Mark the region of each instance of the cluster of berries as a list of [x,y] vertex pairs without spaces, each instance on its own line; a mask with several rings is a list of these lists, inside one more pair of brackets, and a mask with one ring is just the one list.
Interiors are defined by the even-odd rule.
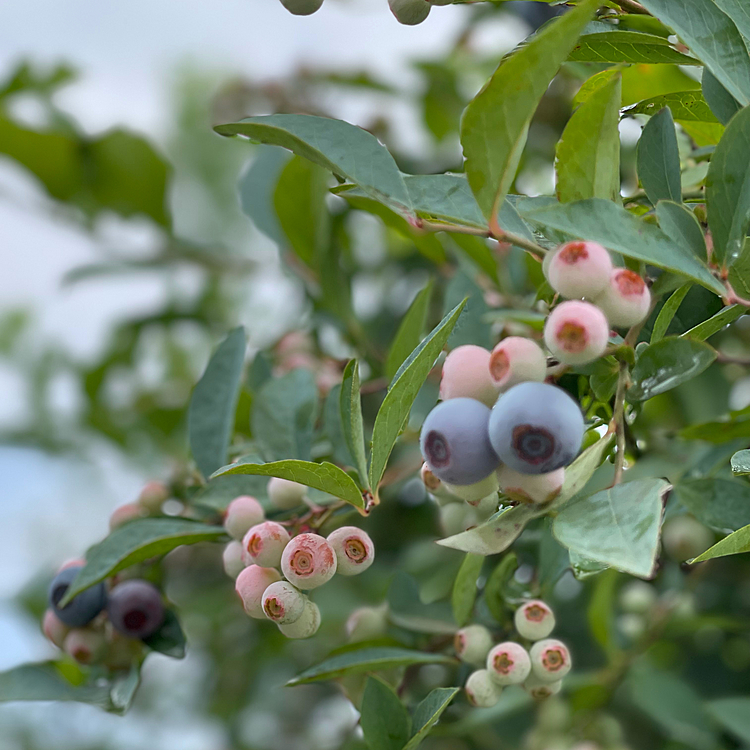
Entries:
[[[43,616],[42,629],[48,640],[83,665],[103,664],[111,669],[127,669],[143,652],[143,641],[158,631],[165,619],[165,609],[161,593],[155,586],[144,580],[115,578],[96,584],[77,595],[64,607],[59,606],[69,587],[85,564],[85,560],[74,560],[63,565],[51,583],[48,593],[48,607]],[[109,519],[111,530],[131,520],[159,513],[169,494],[167,487],[159,482],[150,482],[142,490],[137,501],[117,508]]]
[[[406,25],[415,25],[424,21],[428,16],[433,5],[448,5],[455,0],[388,0],[390,9],[399,22]],[[312,14],[321,8],[324,0],[281,0],[282,5],[292,14],[303,16]]]
[[548,605],[540,600],[532,600],[523,604],[515,613],[514,624],[519,637],[533,643],[529,650],[518,642],[508,641],[495,645],[489,631],[483,625],[470,625],[459,630],[455,637],[455,651],[462,661],[473,666],[487,665],[471,673],[465,684],[465,691],[470,702],[477,707],[490,707],[496,704],[504,687],[512,685],[521,685],[535,699],[548,698],[560,691],[563,677],[570,671],[572,665],[569,650],[562,642],[548,637],[553,631],[555,624],[554,614]]
[[[224,523],[226,531],[233,539],[224,550],[224,567],[229,576],[235,579],[235,587],[246,612],[251,618],[272,620],[288,638],[306,638],[316,634],[321,621],[319,608],[303,593],[326,583],[337,573],[347,576],[357,575],[368,569],[374,560],[374,546],[369,536],[358,527],[346,526],[336,529],[326,538],[316,533],[304,532],[292,537],[284,525],[265,519],[264,509],[254,497],[240,496],[228,505]],[[267,494],[276,508],[297,507],[303,500],[307,489],[302,485],[285,479],[271,478]]]
[[553,290],[568,300],[556,306],[547,319],[544,331],[544,340],[551,354],[564,364],[577,365],[588,363],[603,355],[608,344],[610,328],[626,328],[640,323],[647,317],[651,304],[651,294],[643,278],[635,272],[625,268],[614,267],[608,251],[598,243],[575,241],[564,244],[546,257],[543,266],[545,275]]
[[142,642],[158,631],[165,619],[165,609],[161,593],[153,584],[141,579],[101,582],[83,591],[62,608],[59,604],[86,561],[74,561],[64,565],[51,583],[48,594],[48,606],[43,619],[43,631],[48,640],[82,664],[88,665],[102,663],[112,669],[126,669],[142,652]]

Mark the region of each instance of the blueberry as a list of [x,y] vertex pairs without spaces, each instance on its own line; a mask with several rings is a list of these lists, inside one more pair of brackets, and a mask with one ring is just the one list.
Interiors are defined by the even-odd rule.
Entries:
[[107,603],[106,589],[103,583],[99,583],[81,592],[68,604],[61,609],[58,605],[83,566],[69,566],[60,571],[51,583],[48,594],[49,605],[59,620],[71,627],[83,627],[94,619],[105,607]]
[[431,471],[442,481],[455,485],[468,485],[481,481],[493,473],[498,466],[499,460],[490,443],[488,432],[490,409],[478,401],[468,398],[455,398],[438,404],[428,415],[423,424],[420,440],[422,454]]
[[164,621],[165,612],[161,595],[158,589],[147,581],[135,579],[130,579],[115,586],[110,593],[108,605],[108,613],[111,624],[120,633],[133,639],[145,639],[157,631]]
[[576,457],[581,447],[584,431],[584,419],[579,405],[562,388],[544,383],[528,382],[516,385],[504,394],[493,409],[489,420],[489,436],[492,446],[502,462],[518,472],[526,474],[546,474],[568,464]]
[[301,16],[310,15],[314,13],[322,6],[323,0],[281,0],[282,5],[292,14]]
[[400,24],[408,25],[416,25],[424,21],[427,17],[431,9],[431,4],[426,0],[388,0],[390,9]]

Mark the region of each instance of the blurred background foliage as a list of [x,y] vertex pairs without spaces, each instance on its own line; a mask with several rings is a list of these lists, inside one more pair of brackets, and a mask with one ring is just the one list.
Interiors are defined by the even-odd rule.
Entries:
[[[365,421],[370,425],[397,362],[389,347],[412,300],[429,283],[432,292],[420,327],[423,334],[465,295],[470,303],[450,343],[492,344],[501,332],[534,333],[544,321],[536,302],[549,298],[538,263],[519,250],[472,236],[424,234],[381,206],[331,195],[328,174],[287,152],[220,139],[211,125],[275,111],[335,115],[342,100],[369,113],[357,122],[383,140],[405,172],[426,174],[461,169],[458,117],[507,49],[489,54],[479,38],[484,27],[519,13],[533,30],[559,11],[542,3],[480,4],[465,15],[454,45],[431,59],[414,60],[408,85],[381,81],[368,71],[301,68],[286,79],[215,78],[187,68],[175,87],[172,129],[162,148],[125,129],[89,134],[55,104],[57,90],[76,81],[73,68],[41,69],[30,59],[5,72],[0,88],[0,151],[13,168],[32,176],[38,188],[36,209],[89,234],[101,257],[65,277],[71,293],[109,278],[136,274],[155,279],[164,292],[163,305],[118,323],[98,356],[83,359],[54,342],[36,339],[33,309],[2,309],[0,316],[0,356],[30,384],[28,418],[1,432],[5,445],[35,447],[48,454],[84,456],[104,440],[141,468],[181,485],[191,481],[186,459],[186,404],[213,346],[240,321],[249,330],[251,362],[238,408],[236,454],[246,453],[256,416],[280,378],[303,367],[317,416],[312,427],[312,455],[335,458],[340,446],[326,403],[351,355],[362,361]],[[430,750],[611,748],[712,750],[747,746],[749,731],[727,731],[719,698],[750,692],[750,562],[743,556],[720,559],[690,572],[666,556],[640,610],[624,592],[628,577],[610,570],[578,580],[544,522],[530,525],[515,547],[520,561],[509,594],[543,593],[558,611],[559,634],[570,646],[577,664],[563,697],[537,706],[510,690],[495,710],[469,710],[461,696],[424,747]],[[415,472],[421,463],[416,442],[420,421],[437,400],[437,379],[424,386],[388,474],[382,504],[368,522],[379,560],[362,579],[338,579],[319,593],[324,626],[312,641],[288,642],[271,624],[248,620],[238,606],[216,545],[180,549],[166,559],[167,594],[182,612],[192,654],[180,673],[157,656],[127,722],[164,722],[189,712],[210,728],[203,747],[243,750],[361,748],[356,715],[341,689],[357,703],[358,681],[282,689],[283,682],[342,644],[346,617],[356,607],[385,601],[398,616],[441,619],[462,554],[432,544],[445,531]],[[711,341],[731,362],[717,362],[699,377],[648,402],[632,427],[634,444],[645,453],[630,476],[665,475],[671,480],[730,476],[727,460],[748,438],[716,443],[680,440],[680,430],[750,405],[750,327],[741,321]],[[512,193],[552,193],[555,149],[582,81],[609,65],[569,61],[540,104]],[[150,747],[147,733],[108,740],[64,724],[51,740],[41,712],[41,728],[1,708],[0,739],[11,749]],[[623,105],[698,85],[678,66],[639,64],[624,70]],[[405,684],[411,703],[439,685],[460,684],[466,675],[452,667],[434,665],[409,671]],[[679,334],[719,310],[718,298],[694,286],[669,330]],[[644,117],[622,121],[622,181],[625,194],[636,194],[635,146]],[[703,180],[696,134],[681,129],[683,183]],[[428,649],[446,636],[392,625],[388,640]],[[606,419],[607,399],[599,402],[584,379],[570,374],[563,384]],[[43,579],[24,590],[19,603],[37,618],[43,607]],[[123,223],[134,233],[125,240],[112,227]],[[612,466],[603,466],[597,480],[605,487]],[[667,514],[683,511],[671,500]],[[60,405],[60,382],[69,396]]]

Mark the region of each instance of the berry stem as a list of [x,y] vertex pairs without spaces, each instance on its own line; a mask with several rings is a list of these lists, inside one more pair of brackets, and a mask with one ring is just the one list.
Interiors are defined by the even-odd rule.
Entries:
[[625,393],[628,385],[629,373],[627,363],[620,360],[613,419],[615,425],[616,439],[615,471],[614,480],[614,485],[619,484],[622,480],[625,456],[625,416],[624,411]]
[[612,1],[623,10],[630,13],[646,15],[650,15],[649,11],[645,7],[635,0],[614,0]]

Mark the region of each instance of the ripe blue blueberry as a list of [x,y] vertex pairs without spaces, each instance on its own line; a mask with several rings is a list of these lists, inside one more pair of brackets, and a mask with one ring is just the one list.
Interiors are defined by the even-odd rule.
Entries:
[[565,391],[556,386],[535,382],[517,384],[503,395],[493,409],[489,421],[489,436],[492,446],[502,462],[518,472],[526,474],[542,474],[551,472],[570,463],[580,451],[584,432],[584,421],[580,407]]
[[490,443],[488,431],[490,409],[480,402],[470,398],[454,398],[439,404],[430,412],[424,422],[420,437],[420,446],[425,462],[437,478],[454,485],[470,485],[485,479],[497,469],[499,460]]
[[144,639],[156,632],[162,624],[164,620],[165,613],[161,595],[158,589],[147,581],[135,579],[130,579],[115,586],[110,593],[108,605],[108,614],[112,626],[123,635],[136,639]]
[[106,590],[103,583],[96,584],[80,593],[68,604],[62,608],[58,606],[72,582],[76,577],[82,566],[69,566],[60,571],[51,583],[48,594],[49,605],[58,619],[70,627],[83,627],[93,620],[104,608],[107,602]]

